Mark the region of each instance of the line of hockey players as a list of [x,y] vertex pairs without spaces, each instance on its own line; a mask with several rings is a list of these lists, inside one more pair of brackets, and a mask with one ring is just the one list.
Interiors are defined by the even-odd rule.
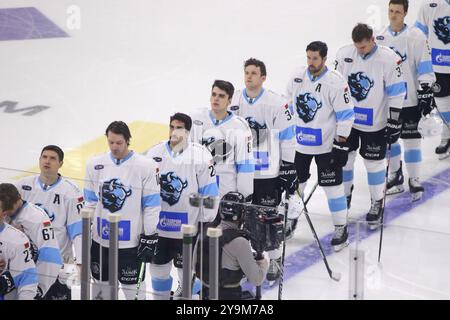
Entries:
[[[426,0],[421,6],[415,27],[404,24],[409,5],[407,0],[390,0],[389,5],[389,25],[376,36],[367,24],[356,24],[351,34],[353,43],[338,50],[333,70],[326,67],[328,46],[319,40],[311,43],[306,47],[307,65],[292,72],[283,96],[263,87],[267,72],[265,63],[251,57],[244,64],[244,89],[235,91],[231,82],[216,80],[211,88],[210,107],[189,116],[178,112],[170,118],[169,140],[154,146],[144,156],[129,150],[131,135],[127,125],[120,121],[112,122],[105,131],[110,152],[93,158],[87,165],[84,198],[75,184],[57,173],[63,162],[64,152],[56,146],[45,146],[40,157],[40,174],[25,178],[13,185],[0,184],[0,199],[0,293],[7,297],[14,293],[21,299],[39,298],[58,299],[70,298],[70,290],[65,283],[67,276],[64,265],[81,263],[81,226],[79,211],[83,205],[94,209],[91,271],[95,283],[93,297],[100,298],[108,279],[108,246],[107,213],[121,213],[119,228],[119,280],[127,298],[135,298],[137,282],[141,282],[138,298],[145,299],[145,278],[138,279],[142,269],[149,262],[154,298],[168,299],[172,288],[171,265],[176,267],[181,279],[182,245],[181,224],[219,224],[217,205],[201,210],[189,205],[189,194],[198,193],[203,197],[225,197],[230,194],[248,204],[278,208],[285,192],[290,195],[286,236],[292,237],[302,208],[301,201],[310,172],[313,157],[317,166],[318,183],[325,191],[335,230],[331,243],[337,252],[348,244],[347,224],[353,189],[354,163],[358,149],[366,168],[371,200],[366,219],[371,228],[376,229],[380,222],[386,195],[403,192],[402,152],[409,178],[408,185],[413,201],[419,200],[425,191],[420,182],[421,139],[442,124],[442,140],[436,151],[441,160],[450,155],[450,0]],[[252,270],[254,285],[260,285],[266,272],[268,281],[276,281],[282,268],[281,249],[269,251],[270,264],[261,260],[227,266],[233,270]],[[398,141],[403,140],[403,153]]]

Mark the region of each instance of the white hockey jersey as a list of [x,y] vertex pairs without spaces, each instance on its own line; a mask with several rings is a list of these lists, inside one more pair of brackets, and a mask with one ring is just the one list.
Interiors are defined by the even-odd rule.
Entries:
[[279,172],[279,167],[282,160],[293,163],[295,155],[294,125],[291,113],[286,102],[283,97],[269,90],[263,88],[259,96],[251,100],[248,97],[245,89],[236,91],[233,96],[231,104],[230,111],[246,120],[251,130],[253,138],[253,152],[255,163],[255,179],[266,179],[278,177]]
[[379,131],[386,127],[389,112],[389,108],[394,108],[401,109],[406,95],[406,85],[404,81],[401,60],[393,50],[387,47],[379,45],[375,45],[371,53],[361,56],[353,44],[351,44],[339,49],[337,55],[335,63],[335,69],[341,73],[348,83],[352,99],[354,106],[355,118],[353,127],[364,132],[372,132]]
[[221,199],[227,192],[236,191],[242,193],[246,198],[253,193],[253,184],[255,165],[253,157],[252,136],[251,132],[246,120],[229,112],[228,116],[224,119],[219,121],[214,118],[209,110],[206,109],[202,112],[192,116],[193,124],[190,134],[190,139],[195,142],[203,144],[211,152],[215,166],[217,183],[219,188],[219,192]]
[[438,73],[450,73],[450,0],[425,0],[419,11],[418,18],[415,24],[428,38],[428,42],[431,49],[432,62],[434,71]]
[[199,208],[190,206],[189,196],[194,193],[198,193],[204,196],[209,196],[218,197],[219,193],[216,181],[216,175],[211,154],[207,149],[200,144],[189,142],[186,148],[180,153],[174,153],[171,149],[168,142],[162,142],[149,150],[146,155],[154,160],[159,169],[160,176],[161,198],[161,210],[157,230],[159,236],[176,239],[182,239],[181,224],[197,225],[197,222],[211,222],[216,218],[219,201],[215,201],[215,207],[211,209],[203,208],[203,216],[200,216]]
[[294,112],[294,117],[296,124],[295,132],[297,143],[296,150],[301,153],[306,154],[322,154],[331,152],[333,144],[333,140],[338,136],[348,137],[351,130],[354,118],[353,104],[350,100],[348,86],[344,78],[337,71],[325,69],[323,73],[314,79],[307,67],[301,67],[296,70],[290,78],[287,85],[286,94],[290,105]]
[[109,224],[108,215],[112,213],[121,215],[121,220],[118,225],[119,229],[119,248],[132,248],[138,246],[140,234],[144,232],[148,235],[155,233],[160,209],[160,199],[157,168],[153,161],[132,151],[123,159],[119,160],[114,158],[110,152],[93,158],[87,163],[86,180],[84,191],[84,198],[86,202],[86,206],[95,208],[93,227],[93,241],[99,243],[104,247],[109,247]]
[[82,225],[80,211],[84,203],[82,194],[78,186],[71,181],[63,177],[59,176],[58,180],[51,186],[47,186],[43,184],[38,175],[34,175],[22,179],[15,183],[17,188],[23,199],[32,203],[42,208],[49,217],[52,223],[64,263],[73,263],[74,259],[73,255],[72,244],[75,244],[76,262],[81,265],[81,243]]
[[404,107],[410,107],[417,106],[418,102],[417,97],[417,91],[422,83],[426,83],[431,87],[436,80],[432,65],[430,51],[425,37],[417,28],[405,26],[400,32],[393,32],[390,26],[385,27],[382,31],[376,38],[377,43],[390,48],[395,51],[402,61],[402,69],[407,88],[406,100],[404,102]]
[[33,262],[30,243],[26,235],[17,229],[6,223],[0,224],[0,260],[6,261],[6,268],[12,275],[16,290],[14,290],[5,296],[5,300],[15,299],[22,300],[31,300],[36,296],[38,283],[38,277],[35,263]]
[[56,280],[63,263],[53,226],[48,216],[43,209],[27,201],[23,201],[23,206],[10,218],[11,225],[20,226],[25,234],[31,241],[31,246],[35,246],[38,252],[38,257],[36,263],[39,285],[44,296]]

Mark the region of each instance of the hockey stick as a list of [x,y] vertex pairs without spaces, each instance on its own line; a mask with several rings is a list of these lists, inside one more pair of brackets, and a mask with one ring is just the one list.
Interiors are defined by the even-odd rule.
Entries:
[[284,273],[284,263],[285,259],[286,243],[286,229],[288,218],[287,219],[288,214],[289,204],[289,193],[286,189],[285,193],[284,214],[284,218],[283,239],[283,244],[281,261],[280,272],[280,276],[278,292],[278,300],[282,300],[283,281]]
[[388,143],[388,154],[386,171],[385,176],[385,186],[384,190],[383,203],[381,215],[381,219],[380,224],[381,224],[379,245],[378,258],[378,262],[379,264],[381,258],[382,242],[383,238],[384,220],[385,204],[386,200],[387,188],[388,178],[390,163],[391,153],[391,149],[392,143]]
[[[306,203],[301,196],[298,190],[297,191],[303,204],[304,208],[303,212],[304,212],[305,216],[316,241],[317,241],[321,254],[328,273],[331,279],[338,281],[341,279],[341,274],[336,272],[333,272],[330,267],[327,260],[325,255],[321,244],[313,225],[308,212],[306,205]],[[307,200],[309,200],[310,196],[311,196],[313,191],[317,188],[318,183],[316,183],[310,195]]]
[[[286,231],[288,211],[289,194],[286,193],[285,198],[285,215],[284,219],[283,238],[283,243],[282,256],[280,270],[280,277],[278,295],[278,300],[282,300],[283,281],[284,277],[284,264],[285,260],[286,242]],[[308,196],[306,202],[305,200],[305,205],[307,204],[312,196],[318,185],[318,183],[316,183]]]
[[139,292],[142,281],[145,268],[145,262],[141,262],[140,266],[139,273],[138,281],[136,287],[136,294],[134,300],[138,300]]
[[435,106],[436,110],[441,118],[443,122],[449,131],[450,131],[450,125],[443,116],[439,109],[438,108],[436,104]]

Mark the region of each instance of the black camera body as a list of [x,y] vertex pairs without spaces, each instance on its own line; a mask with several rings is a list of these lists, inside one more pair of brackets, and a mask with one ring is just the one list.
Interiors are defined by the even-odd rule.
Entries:
[[249,235],[252,248],[257,252],[271,251],[272,250],[278,249],[283,240],[283,216],[279,214],[276,207],[251,206],[247,206],[244,216],[243,228]]

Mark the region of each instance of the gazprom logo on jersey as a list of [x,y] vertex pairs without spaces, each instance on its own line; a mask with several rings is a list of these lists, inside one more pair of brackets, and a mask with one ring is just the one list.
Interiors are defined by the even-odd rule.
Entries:
[[304,127],[297,126],[296,129],[296,137],[297,141],[300,145],[311,146],[321,146],[322,144],[322,133],[321,129],[306,128]]
[[[128,241],[130,240],[130,236],[131,224],[129,220],[124,220],[119,222],[118,227],[119,236],[118,240],[121,241]],[[106,219],[102,219],[100,224],[100,217],[97,217],[97,232],[100,237],[104,240],[109,240],[109,221]]]
[[450,66],[450,50],[444,50],[436,49],[432,49],[432,61],[433,65],[446,66]]
[[269,166],[269,153],[267,152],[260,152],[256,151],[254,152],[255,164],[255,170],[260,171],[268,170]]
[[181,229],[181,225],[183,224],[187,224],[188,220],[188,213],[186,212],[173,212],[161,211],[159,217],[159,221],[157,227],[158,229],[162,231],[173,232],[179,232]]
[[354,122],[356,124],[360,124],[370,126],[374,125],[373,124],[373,109],[369,108],[362,108],[354,106],[355,119]]

